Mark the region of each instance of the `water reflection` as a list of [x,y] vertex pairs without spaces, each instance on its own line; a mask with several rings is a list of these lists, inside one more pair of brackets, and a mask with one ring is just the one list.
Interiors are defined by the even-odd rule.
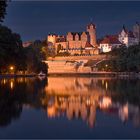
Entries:
[[97,112],[100,111],[103,115],[105,114],[111,116],[116,116],[124,123],[131,121],[135,127],[140,127],[140,92],[139,94],[140,89],[139,84],[140,86],[140,81],[135,79],[131,80],[122,79],[100,78],[73,78],[67,77],[63,78],[49,77],[48,79],[34,78],[21,78],[11,79],[6,78],[0,80],[0,127],[10,125],[12,121],[14,121],[19,118],[22,114],[23,108],[29,108],[42,110],[46,113],[46,118],[52,119],[51,118],[67,117],[67,120],[80,119],[84,121],[90,127],[94,127],[97,121]]
[[[47,113],[48,117],[59,117],[64,115],[70,120],[75,118],[75,119],[79,118],[86,122],[90,127],[94,127],[94,126],[96,122],[96,111],[98,110],[109,115],[114,115],[118,117],[123,123],[132,120],[134,125],[136,127],[140,125],[140,106],[139,102],[140,96],[139,92],[140,86],[139,88],[140,81],[135,79],[131,80],[122,79],[98,78],[63,78],[55,78],[53,77],[48,79],[48,87],[47,85],[45,89],[46,91],[46,96],[47,100],[43,97],[42,103],[44,107],[44,109]],[[134,90],[136,92],[131,92]],[[135,88],[134,86],[135,83]]]

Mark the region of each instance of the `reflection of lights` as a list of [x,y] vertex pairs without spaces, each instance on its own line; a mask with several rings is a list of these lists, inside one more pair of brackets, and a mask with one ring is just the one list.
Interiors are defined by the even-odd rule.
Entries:
[[102,80],[102,85],[104,85],[104,80]]
[[6,79],[5,80],[4,78],[3,83],[6,84]]
[[108,108],[112,103],[112,101],[110,97],[103,97],[102,101],[99,103],[101,109],[102,108]]
[[87,99],[86,102],[87,105],[90,105],[91,104],[90,99]]
[[51,117],[55,117],[56,113],[56,111],[55,106],[50,106],[52,107],[48,107],[47,110],[48,117],[53,118]]
[[12,90],[14,86],[14,85],[13,81],[10,81],[10,86]]
[[125,105],[119,109],[119,115],[122,121],[124,121],[128,119],[128,104]]
[[90,112],[89,116],[88,121],[90,128],[93,128],[95,124],[96,114],[96,110],[95,106],[91,106],[90,108]]
[[106,80],[105,87],[107,91],[108,88],[108,82]]

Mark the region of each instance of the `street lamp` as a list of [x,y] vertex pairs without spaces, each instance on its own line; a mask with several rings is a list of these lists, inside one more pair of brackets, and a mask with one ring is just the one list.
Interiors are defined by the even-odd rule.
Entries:
[[10,69],[10,73],[13,73],[14,71],[14,66],[10,66],[9,69]]
[[108,67],[107,63],[105,66]]
[[10,70],[13,70],[15,68],[12,66],[10,66]]

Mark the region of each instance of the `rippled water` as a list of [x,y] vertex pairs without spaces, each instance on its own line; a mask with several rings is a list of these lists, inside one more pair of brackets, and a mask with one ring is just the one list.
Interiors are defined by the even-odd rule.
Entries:
[[0,138],[140,138],[140,80],[136,79],[122,79],[79,77],[50,77],[46,79],[36,78],[28,78],[6,79],[0,79]]

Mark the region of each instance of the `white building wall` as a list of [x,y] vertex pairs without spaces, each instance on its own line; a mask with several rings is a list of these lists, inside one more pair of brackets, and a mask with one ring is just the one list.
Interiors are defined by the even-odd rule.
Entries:
[[109,44],[100,44],[100,46],[101,52],[105,52],[103,53],[110,52],[112,50],[112,46]]

